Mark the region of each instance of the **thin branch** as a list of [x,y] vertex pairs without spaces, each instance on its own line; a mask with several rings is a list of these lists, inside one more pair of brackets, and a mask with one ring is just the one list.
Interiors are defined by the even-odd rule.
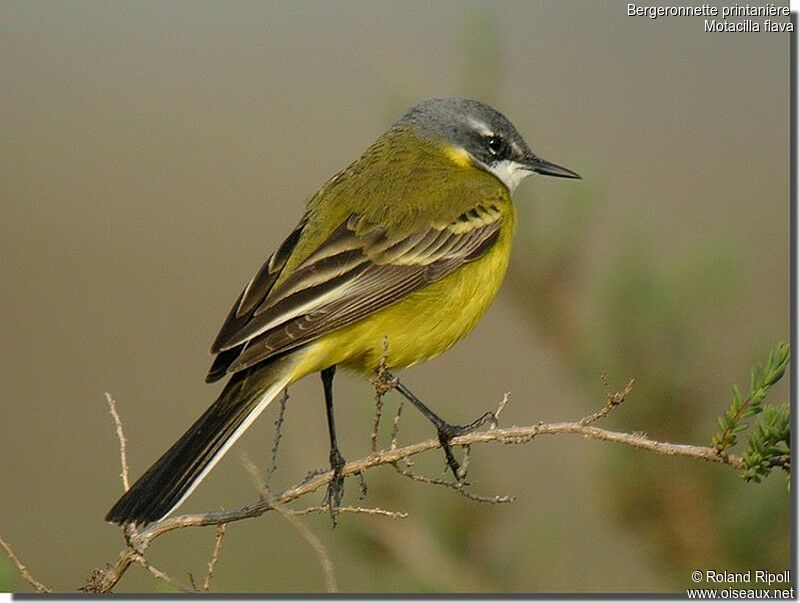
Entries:
[[259,476],[257,468],[247,456],[242,454],[241,459],[245,468],[250,475],[255,487],[259,490],[263,502],[267,503],[287,520],[307,542],[315,552],[318,558],[325,580],[327,592],[337,592],[337,588],[333,565],[329,554],[324,544],[309,528],[286,509],[283,504],[270,495],[269,491],[263,484]]
[[413,472],[407,468],[400,467],[399,463],[394,463],[393,467],[399,474],[412,480],[428,484],[442,486],[452,489],[461,495],[473,501],[492,504],[507,503],[514,501],[514,497],[506,495],[486,496],[474,494],[464,489],[465,482],[453,482],[438,478],[433,478],[418,474]]
[[22,563],[9,544],[7,543],[0,536],[0,547],[2,547],[9,558],[13,562],[23,579],[27,582],[39,593],[47,593],[51,592],[51,589],[45,586],[31,575],[26,566]]
[[[389,391],[395,387],[398,380],[387,378],[388,338],[384,336],[382,344],[382,356],[375,377],[370,380],[375,390],[375,414],[373,418],[373,424],[370,436],[370,448],[373,454],[377,453],[378,449],[378,441],[380,422],[382,417],[383,403],[383,396]],[[399,410],[394,423],[396,429],[399,418]],[[394,438],[396,434],[393,428]]]
[[120,448],[121,476],[125,493],[130,489],[129,472],[126,449],[127,449],[127,440],[125,436],[122,423],[119,415],[116,409],[116,403],[109,393],[105,393],[106,400],[109,407],[109,411],[114,421]]
[[504,409],[510,399],[510,392],[504,392],[503,396],[498,405],[497,409],[494,413],[494,418],[497,422],[501,413]]
[[205,592],[209,592],[212,579],[213,579],[215,567],[218,561],[227,526],[228,525],[223,523],[218,525],[216,529],[215,541],[212,556],[207,565],[207,571],[203,585],[203,589]]
[[288,389],[284,389],[283,394],[279,402],[279,411],[275,423],[275,434],[270,459],[266,473],[265,484],[269,488],[271,484],[272,478],[277,468],[277,455],[282,435],[282,429],[285,418],[285,414],[289,397]]
[[372,430],[370,436],[370,449],[374,455],[378,450],[378,435],[382,413],[383,405],[383,396],[376,391],[375,402],[375,412],[373,420]]
[[[346,506],[337,508],[337,512],[348,513],[374,515],[378,515],[394,519],[406,519],[408,516],[408,512],[386,510],[381,508],[370,508]],[[286,512],[291,515],[300,516],[315,513],[329,513],[330,510],[328,505],[309,507],[299,510],[287,509]]]
[[148,562],[144,556],[138,555],[133,560],[143,567],[157,579],[162,581],[168,584],[174,588],[183,592],[193,592],[192,589],[183,585],[172,578],[164,572],[153,566]]
[[[623,389],[614,393],[607,393],[604,407],[596,412],[581,419],[580,422],[583,425],[587,425],[600,419],[605,417],[613,410],[623,402],[627,396],[631,393],[635,380],[631,379]],[[608,386],[607,377],[602,373],[604,383]]]
[[[188,514],[166,518],[148,525],[142,531],[130,535],[128,547],[121,552],[118,559],[108,567],[94,572],[83,590],[102,593],[111,591],[140,553],[144,551],[155,539],[173,530],[191,527],[218,525],[260,516],[269,511],[282,509],[287,519],[298,521],[284,505],[325,487],[331,480],[334,472],[329,471],[309,477],[271,498],[265,497],[254,503],[233,510]],[[541,423],[531,426],[500,428],[492,426],[488,429],[455,437],[451,443],[454,447],[487,443],[520,444],[529,442],[540,435],[575,434],[588,439],[611,442],[668,456],[678,456],[726,465],[738,470],[744,469],[743,458],[732,454],[720,453],[713,447],[678,444],[656,441],[643,434],[618,432],[599,428],[589,424],[598,418],[606,416],[611,409],[605,410],[609,403],[608,397],[604,409],[579,421],[567,422]],[[382,465],[397,465],[415,456],[441,447],[438,437],[413,444],[380,452],[346,464],[340,473],[345,478]],[[315,550],[321,544],[312,533]],[[474,496],[455,487],[464,496]],[[434,483],[438,483],[431,478],[423,478]],[[320,561],[328,569],[328,563]]]
[[393,423],[392,429],[390,435],[390,449],[393,450],[397,448],[397,440],[399,433],[399,427],[401,416],[403,410],[404,404],[404,400],[405,399],[401,398],[398,404]]

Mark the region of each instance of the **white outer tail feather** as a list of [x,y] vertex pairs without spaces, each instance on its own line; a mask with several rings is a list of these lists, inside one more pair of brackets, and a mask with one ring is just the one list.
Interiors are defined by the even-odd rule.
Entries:
[[203,480],[230,448],[274,399],[280,392],[284,390],[291,380],[291,374],[287,374],[268,388],[262,395],[258,402],[253,409],[201,472],[174,506],[158,519],[158,522],[169,515],[183,503]]

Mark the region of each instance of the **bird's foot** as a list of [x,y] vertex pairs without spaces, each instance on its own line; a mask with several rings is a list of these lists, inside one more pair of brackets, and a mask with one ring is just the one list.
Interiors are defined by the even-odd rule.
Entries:
[[461,436],[472,432],[489,423],[495,428],[497,425],[497,418],[495,412],[488,412],[465,426],[454,425],[444,422],[436,425],[438,438],[441,445],[444,451],[447,463],[455,478],[458,482],[463,483],[466,476],[466,471],[462,470],[452,451],[451,442],[455,437]]
[[335,529],[337,522],[338,514],[344,492],[344,478],[341,474],[346,462],[337,448],[333,448],[330,453],[330,464],[333,475],[329,483],[323,505],[328,507],[332,522],[332,525]]

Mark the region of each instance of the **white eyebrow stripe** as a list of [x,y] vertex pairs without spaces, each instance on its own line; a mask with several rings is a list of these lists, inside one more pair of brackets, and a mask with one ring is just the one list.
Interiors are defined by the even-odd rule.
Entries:
[[489,136],[493,134],[492,130],[483,122],[472,117],[468,117],[467,120],[469,124],[473,129],[477,131],[483,136]]

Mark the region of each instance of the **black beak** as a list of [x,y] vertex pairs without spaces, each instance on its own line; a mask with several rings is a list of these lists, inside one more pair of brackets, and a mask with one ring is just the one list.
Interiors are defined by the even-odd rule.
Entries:
[[580,175],[573,171],[542,159],[533,155],[531,155],[526,159],[525,164],[530,170],[543,175],[566,178],[577,179],[581,179]]

